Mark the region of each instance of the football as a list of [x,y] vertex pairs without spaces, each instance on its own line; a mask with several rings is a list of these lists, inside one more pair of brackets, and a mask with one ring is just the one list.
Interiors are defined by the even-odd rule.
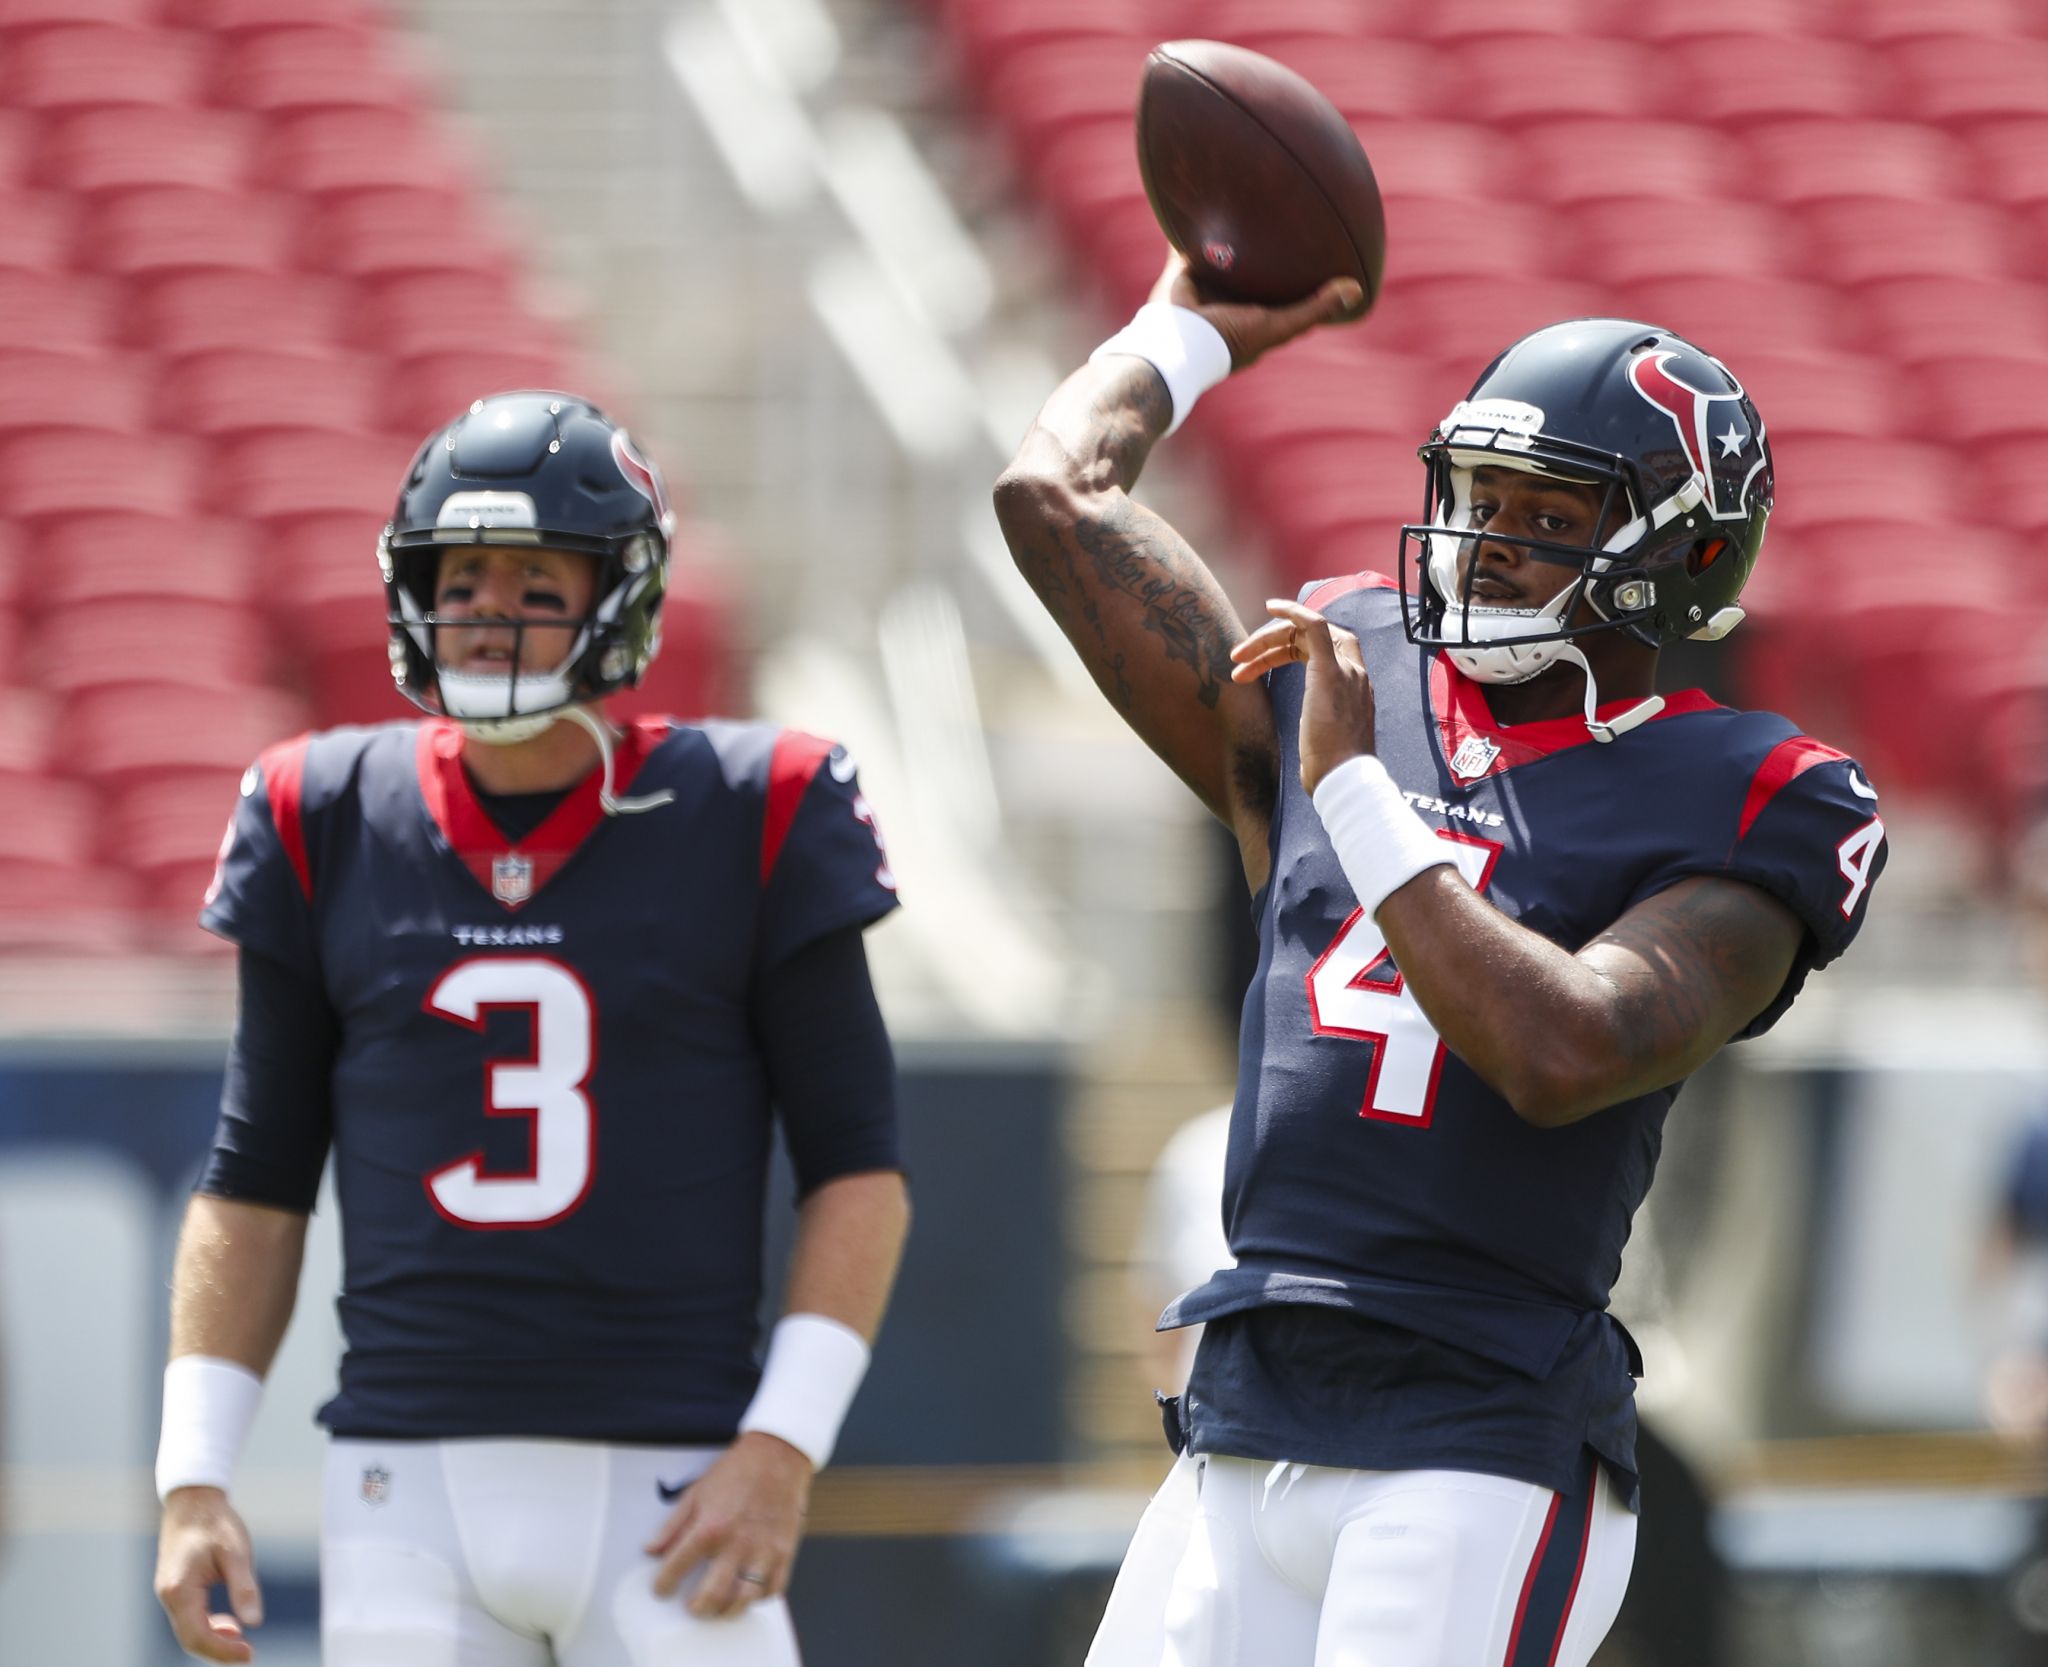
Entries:
[[1136,118],[1138,160],[1147,195],[1161,227],[1204,290],[1228,298],[1277,306],[1303,299],[1332,277],[1352,276],[1364,287],[1360,315],[1377,299],[1384,260],[1384,217],[1378,186],[1364,148],[1339,110],[1304,77],[1262,54],[1213,40],[1181,40],[1158,45],[1144,62]]

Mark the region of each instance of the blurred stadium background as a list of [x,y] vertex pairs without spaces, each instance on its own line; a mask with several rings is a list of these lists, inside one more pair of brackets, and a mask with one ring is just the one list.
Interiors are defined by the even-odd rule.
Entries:
[[[1985,1430],[1982,1385],[1993,1352],[2048,1325],[1980,1254],[2017,1132],[2048,1098],[2048,1031],[2012,904],[2020,834],[2042,806],[2048,503],[2048,7],[2039,0],[299,0],[0,0],[0,1507],[0,1660],[160,1665],[173,1655],[150,1595],[153,1449],[168,1243],[207,1128],[230,1011],[230,962],[191,922],[240,772],[263,744],[311,725],[403,716],[386,674],[373,541],[414,444],[476,395],[511,385],[572,385],[611,405],[664,465],[685,517],[663,656],[631,709],[757,712],[848,740],[887,830],[908,906],[871,946],[904,1062],[919,1219],[903,1291],[838,1465],[822,1481],[796,1602],[816,1667],[1074,1663],[1163,1449],[1149,1397],[1147,1175],[1177,1125],[1227,1096],[1247,926],[1227,842],[1093,694],[1006,561],[987,488],[1042,396],[1145,292],[1162,252],[1135,173],[1129,110],[1143,52],[1179,35],[1234,39],[1303,69],[1356,121],[1389,201],[1387,289],[1366,326],[1301,344],[1211,397],[1147,480],[1246,608],[1309,577],[1392,564],[1396,526],[1421,508],[1415,445],[1499,346],[1551,318],[1612,311],[1663,320],[1729,360],[1757,398],[1779,456],[1779,506],[1743,632],[1667,677],[1781,711],[1861,756],[1884,791],[1894,855],[1865,939],[1771,1037],[1718,1063],[1685,1095],[1619,1304],[1650,1356],[1642,1403],[1670,1452],[1632,1611],[1602,1667],[2048,1660],[2038,1449]],[[332,1237],[323,1237],[243,1477],[271,1601],[261,1660],[313,1663],[313,1427],[334,1352]]]

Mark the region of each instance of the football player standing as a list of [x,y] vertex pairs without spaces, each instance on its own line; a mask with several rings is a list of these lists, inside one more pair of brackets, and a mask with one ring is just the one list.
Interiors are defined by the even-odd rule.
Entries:
[[[526,392],[483,399],[420,448],[381,544],[394,676],[427,720],[314,734],[270,748],[247,774],[202,921],[239,946],[240,1005],[218,1130],[177,1247],[158,1477],[163,1512],[156,1586],[181,1645],[211,1661],[248,1661],[262,1606],[247,1533],[229,1498],[232,1467],[293,1305],[309,1210],[331,1151],[344,1244],[340,1391],[319,1413],[330,1433],[322,1521],[322,1657],[328,1667],[786,1667],[798,1659],[784,1600],[807,1498],[865,1370],[908,1227],[891,1055],[866,964],[861,930],[895,906],[894,883],[850,757],[826,740],[754,722],[607,721],[602,697],[637,682],[657,649],[672,519],[659,475],[604,413],[570,394]],[[764,1191],[774,1121],[787,1138],[801,1199],[784,1312],[757,1367]],[[207,1614],[211,1584],[225,1584],[233,1614]]]
[[1162,1328],[1207,1322],[1176,1421],[1180,1458],[1136,1532],[1089,1659],[1095,1667],[1584,1667],[1617,1613],[1635,1546],[1634,1344],[1605,1308],[1631,1218],[1651,1182],[1664,1117],[1684,1080],[1729,1040],[1765,1031],[1860,928],[1885,853],[1875,796],[1855,762],[1775,716],[1728,710],[1697,691],[1656,693],[1659,646],[1732,630],[1771,506],[1774,479],[1762,421],[1726,366],[1666,329],[1612,318],[1561,322],[1508,346],[1424,444],[1427,521],[1402,532],[1404,587],[1373,571],[1315,584],[1249,634],[1192,548],[1130,494],[1150,450],[1214,383],[1360,300],[1349,279],[1287,309],[1220,303],[1199,293],[1176,258],[1147,307],[1053,393],[995,491],[1015,561],[1131,726],[1237,835],[1262,952],[1246,1000],[1222,1210],[1237,1263],[1170,1304]]

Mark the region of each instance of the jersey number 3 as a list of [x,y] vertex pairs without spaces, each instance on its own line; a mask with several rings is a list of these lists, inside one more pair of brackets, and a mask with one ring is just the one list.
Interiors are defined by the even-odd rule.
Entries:
[[595,1060],[595,1008],[582,979],[560,962],[538,957],[483,957],[458,963],[435,983],[423,1003],[428,1012],[481,1033],[492,1009],[525,1012],[532,1030],[529,1057],[492,1059],[484,1067],[484,1111],[488,1116],[530,1118],[527,1161],[519,1170],[488,1173],[481,1148],[425,1176],[425,1184],[436,1209],[454,1224],[475,1229],[526,1229],[550,1225],[572,1213],[583,1202],[594,1172],[594,1107],[584,1088]]
[[[1426,1128],[1431,1123],[1445,1047],[1391,962],[1386,943],[1374,920],[1360,908],[1353,911],[1306,977],[1311,1028],[1316,1035],[1371,1042],[1373,1053],[1360,1116]],[[1457,869],[1475,891],[1484,894],[1501,846],[1441,830]]]

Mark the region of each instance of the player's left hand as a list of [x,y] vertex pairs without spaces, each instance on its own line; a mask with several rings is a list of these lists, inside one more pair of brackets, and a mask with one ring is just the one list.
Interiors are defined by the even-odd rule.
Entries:
[[672,1597],[693,1568],[704,1565],[686,1605],[699,1618],[730,1617],[761,1598],[781,1595],[787,1589],[806,1510],[813,1470],[810,1458],[788,1443],[760,1431],[739,1434],[734,1443],[684,1495],[645,1550],[660,1559],[654,1583],[657,1596]]
[[1312,795],[1325,774],[1350,758],[1375,751],[1375,706],[1371,682],[1355,635],[1296,602],[1270,598],[1266,605],[1273,617],[1230,650],[1233,682],[1248,683],[1283,665],[1304,661],[1307,667],[1299,730],[1300,773],[1304,789]]

